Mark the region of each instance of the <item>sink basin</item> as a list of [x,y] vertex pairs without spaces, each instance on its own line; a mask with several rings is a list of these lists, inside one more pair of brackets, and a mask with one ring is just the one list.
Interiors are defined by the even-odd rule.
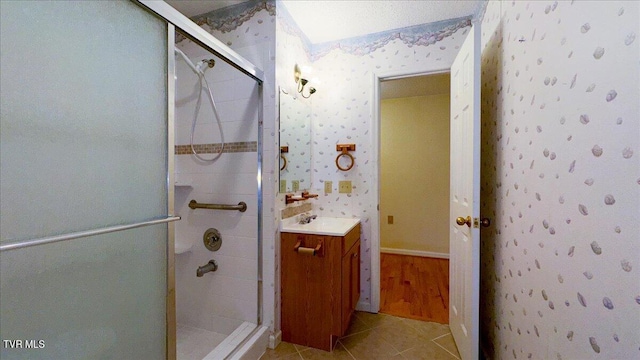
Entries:
[[300,224],[296,221],[296,217],[292,217],[287,219],[282,220],[280,226],[280,231],[287,233],[300,233],[335,236],[344,236],[360,222],[360,218],[342,218],[322,217],[318,217],[307,224]]

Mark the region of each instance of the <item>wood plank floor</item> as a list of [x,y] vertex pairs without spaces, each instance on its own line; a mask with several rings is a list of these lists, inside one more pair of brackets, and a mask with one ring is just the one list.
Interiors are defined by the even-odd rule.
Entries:
[[380,312],[400,317],[435,322],[448,325],[449,311],[449,259],[442,259],[421,257],[381,253],[381,304]]

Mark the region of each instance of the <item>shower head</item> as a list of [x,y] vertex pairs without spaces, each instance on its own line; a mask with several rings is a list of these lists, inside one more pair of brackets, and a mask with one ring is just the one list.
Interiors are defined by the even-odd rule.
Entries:
[[215,65],[215,60],[213,59],[203,59],[205,60],[201,60],[205,63],[206,63],[209,68],[213,68]]

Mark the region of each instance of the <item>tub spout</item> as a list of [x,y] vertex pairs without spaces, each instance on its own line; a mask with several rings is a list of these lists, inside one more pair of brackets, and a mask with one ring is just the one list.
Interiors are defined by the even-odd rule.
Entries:
[[203,277],[205,273],[209,272],[213,272],[217,270],[218,266],[215,260],[210,260],[206,265],[198,267],[197,271],[196,273],[197,277]]

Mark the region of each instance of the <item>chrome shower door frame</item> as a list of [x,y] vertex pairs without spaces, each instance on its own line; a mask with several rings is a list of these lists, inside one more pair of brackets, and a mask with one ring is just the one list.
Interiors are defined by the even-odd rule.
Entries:
[[264,75],[263,71],[207,32],[191,20],[163,1],[149,0],[133,0],[165,20],[179,30],[187,35],[192,40],[196,42],[242,72],[255,80],[261,87],[264,81]]
[[[131,0],[168,22],[167,39],[168,56],[167,71],[167,107],[168,144],[167,169],[168,213],[174,214],[174,186],[175,160],[173,155],[175,151],[175,55],[175,37],[176,29],[183,33],[189,38],[254,80],[258,86],[258,119],[257,164],[257,265],[257,327],[247,339],[261,327],[263,319],[263,281],[262,277],[263,255],[262,247],[263,239],[262,227],[263,203],[262,177],[263,173],[263,108],[264,104],[263,95],[264,72],[260,69],[214,37],[188,18],[163,1],[143,0]],[[176,320],[175,307],[176,303],[175,290],[175,223],[168,223],[167,259],[167,309],[166,313],[167,325],[166,333],[167,359],[176,359]],[[241,342],[234,351],[240,348],[245,342]]]

